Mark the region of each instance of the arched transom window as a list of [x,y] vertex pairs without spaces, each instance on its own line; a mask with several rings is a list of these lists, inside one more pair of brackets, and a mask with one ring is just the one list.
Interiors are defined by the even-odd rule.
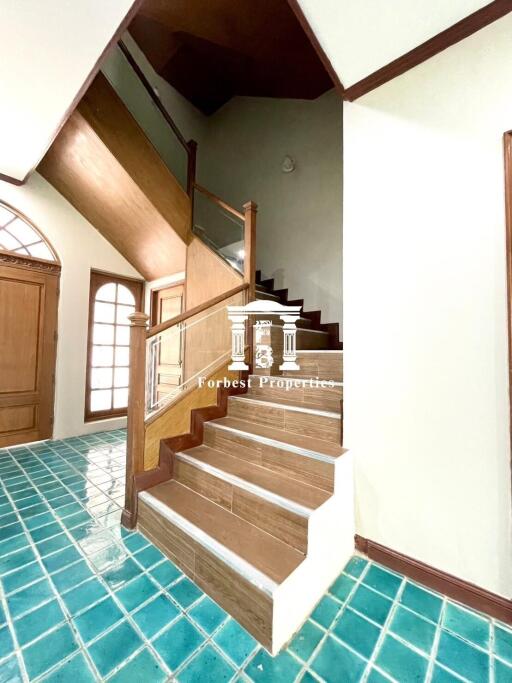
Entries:
[[51,247],[35,227],[30,224],[12,209],[0,203],[0,249],[24,256],[28,256],[42,259],[50,261],[59,261]]
[[130,322],[128,318],[136,309],[140,310],[142,287],[140,282],[93,272],[91,274],[91,290],[86,407],[86,418],[91,419],[126,414],[128,402]]

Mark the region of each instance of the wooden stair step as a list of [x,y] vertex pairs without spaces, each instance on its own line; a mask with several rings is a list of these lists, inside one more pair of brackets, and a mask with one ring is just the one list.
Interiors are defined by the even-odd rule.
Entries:
[[[226,562],[244,577],[247,564],[254,569],[275,584],[279,585],[297,568],[304,558],[303,554],[281,541],[176,481],[169,481],[158,485],[141,494],[141,499],[150,504],[150,496],[160,502],[171,513],[168,518],[177,520],[176,515],[193,527],[189,532],[195,542],[211,548],[215,545],[218,555],[227,549]],[[165,513],[164,507],[160,506],[160,511]],[[236,558],[242,561],[238,564]]]
[[296,345],[298,350],[320,350],[327,349],[328,347],[329,336],[327,332],[310,329],[304,329],[298,328],[296,335]]
[[295,377],[316,378],[343,382],[343,351],[333,350],[307,350],[303,349],[297,351],[297,362],[300,367],[300,371],[287,371],[283,372],[283,376],[290,377]]
[[279,429],[329,441],[340,442],[341,434],[341,412],[321,410],[309,404],[282,399],[278,401],[267,401],[260,398],[244,395],[242,396],[231,396],[228,400],[228,415],[270,426]]
[[331,442],[293,433],[233,417],[227,416],[205,423],[205,429],[213,428],[236,431],[240,436],[297,453],[304,457],[330,463],[347,451],[339,445]]
[[280,302],[280,298],[276,295],[269,291],[265,289],[265,290],[261,289],[257,289],[256,292],[256,299],[259,300],[270,300],[278,302]]
[[319,507],[329,498],[329,494],[319,488],[299,482],[283,474],[277,473],[261,465],[245,461],[225,452],[219,451],[205,445],[201,445],[176,455],[186,456],[188,462],[194,461],[199,465],[203,464],[218,471],[216,476],[230,475],[231,481],[236,479],[240,485],[249,484],[253,493],[258,489],[257,495],[265,497],[266,493],[275,494],[270,498],[280,497],[282,505],[287,506],[290,502],[295,503],[306,513]]
[[342,384],[333,382],[334,386],[323,386],[303,378],[297,377],[291,373],[287,377],[283,377],[259,374],[250,376],[250,384],[247,395],[251,397],[260,397],[266,400],[292,400],[298,404],[303,403],[321,409],[335,411],[340,411],[340,403],[343,397],[343,389]]

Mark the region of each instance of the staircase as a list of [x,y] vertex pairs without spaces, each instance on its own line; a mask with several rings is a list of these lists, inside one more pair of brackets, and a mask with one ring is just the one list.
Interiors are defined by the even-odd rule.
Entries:
[[[305,313],[298,323],[297,343],[300,371],[281,376],[266,374],[250,375],[246,393],[228,397],[226,416],[205,422],[202,444],[170,453],[172,478],[139,493],[138,527],[215,600],[232,615],[272,653],[276,654],[300,627],[340,571],[353,550],[352,458],[341,446],[342,350],[328,346],[338,344],[337,329],[321,327],[318,315]],[[275,292],[271,282],[258,282],[256,297],[287,303],[286,292]],[[329,386],[316,386],[322,380],[330,381]]]

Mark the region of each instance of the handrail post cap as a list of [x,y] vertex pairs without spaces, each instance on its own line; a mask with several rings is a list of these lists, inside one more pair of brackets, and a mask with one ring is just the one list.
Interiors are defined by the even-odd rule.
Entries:
[[257,203],[251,200],[242,205],[245,212],[250,211],[257,211],[258,207]]
[[136,327],[137,326],[142,327],[146,327],[149,319],[149,316],[144,313],[140,312],[135,312],[127,317],[130,322],[132,327]]

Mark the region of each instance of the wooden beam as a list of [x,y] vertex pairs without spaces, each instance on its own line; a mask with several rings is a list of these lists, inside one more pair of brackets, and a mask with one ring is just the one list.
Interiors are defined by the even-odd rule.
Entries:
[[351,86],[346,88],[344,92],[344,100],[353,101],[420,64],[449,47],[464,39],[512,11],[512,0],[496,0],[487,5],[468,16],[381,68]]

